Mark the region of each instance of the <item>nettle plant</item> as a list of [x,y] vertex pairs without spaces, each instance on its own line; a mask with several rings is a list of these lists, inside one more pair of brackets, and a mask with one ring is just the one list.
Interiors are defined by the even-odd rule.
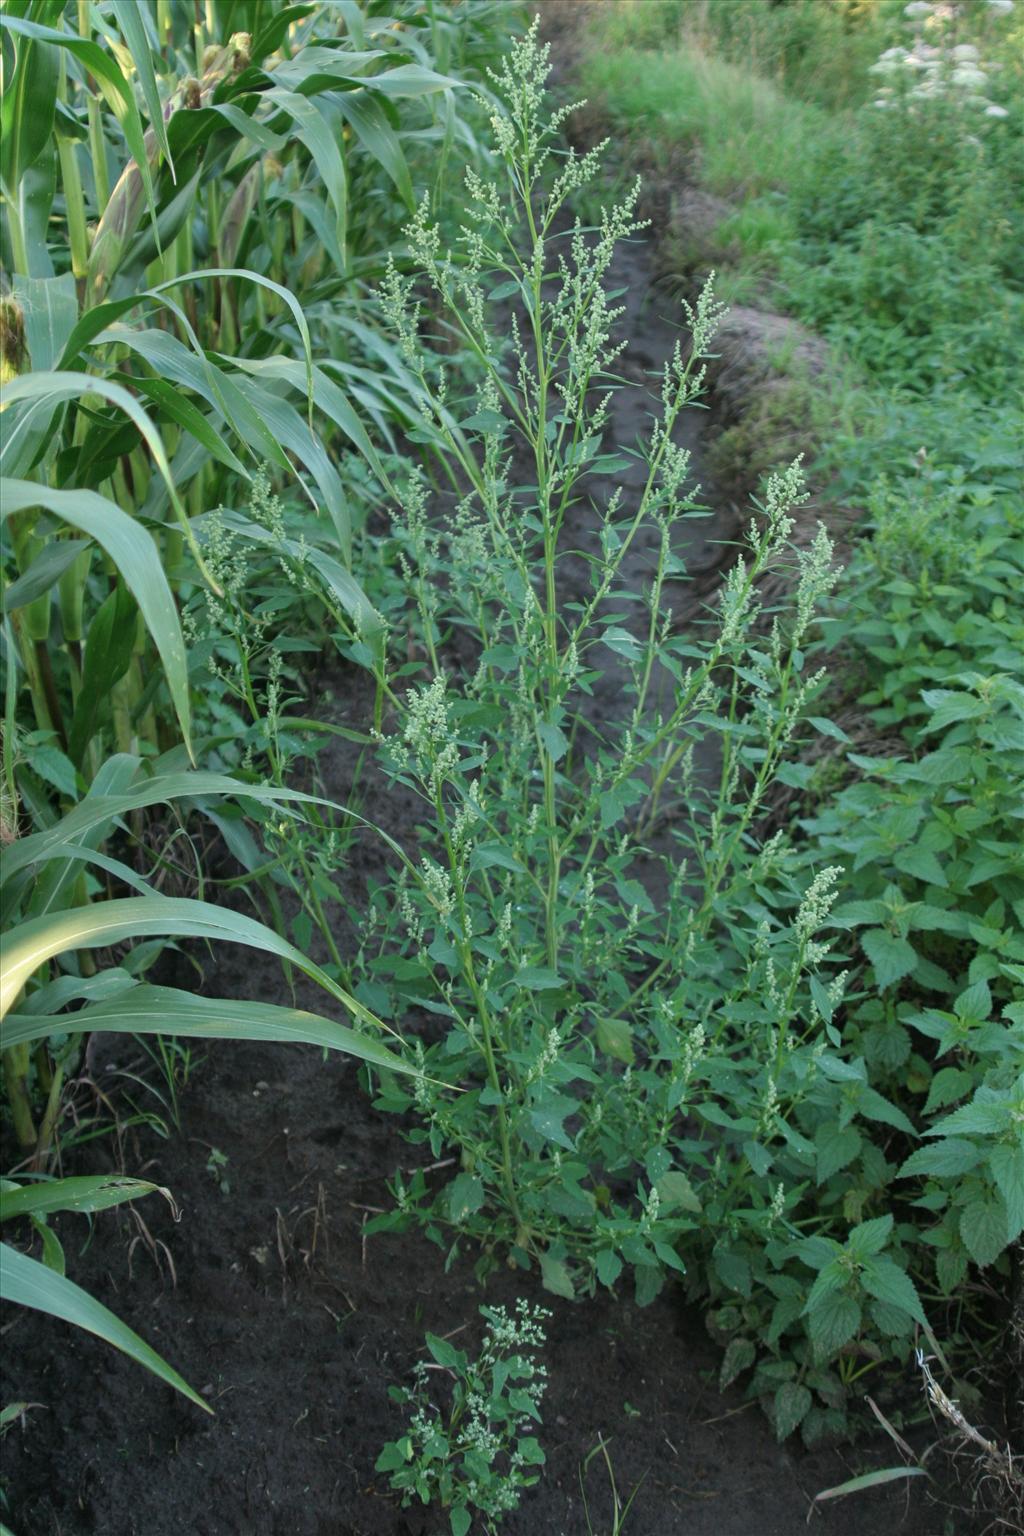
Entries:
[[[427,1333],[425,1342],[433,1363],[417,1361],[411,1387],[390,1387],[391,1400],[412,1410],[406,1432],[381,1450],[375,1470],[390,1472],[390,1485],[402,1494],[402,1505],[435,1503],[448,1510],[452,1536],[467,1536],[476,1510],[489,1533],[505,1514],[517,1508],[523,1491],[537,1483],[546,1457],[532,1430],[541,1423],[540,1405],[547,1386],[547,1369],[534,1358],[545,1342],[545,1324],[550,1312],[520,1299],[512,1316],[501,1306],[480,1308],[487,1327],[476,1360],[443,1338]],[[452,1396],[445,1412],[435,1403],[431,1383],[432,1373],[450,1375]]]
[[[545,53],[533,32],[511,52],[495,87],[504,105],[492,120],[504,179],[493,187],[468,176],[471,209],[457,262],[422,215],[407,232],[420,277],[388,276],[385,301],[411,367],[423,356],[419,283],[480,366],[480,383],[460,425],[474,452],[449,439],[466,491],[446,521],[430,515],[423,485],[410,481],[393,561],[408,591],[409,627],[423,636],[431,679],[392,693],[397,724],[379,744],[384,765],[423,805],[416,852],[375,895],[356,970],[362,998],[393,1017],[418,1005],[427,1021],[414,1047],[423,1073],[413,1093],[384,1074],[378,1104],[413,1117],[409,1135],[439,1158],[454,1148],[461,1166],[442,1188],[424,1172],[394,1182],[397,1209],[377,1224],[424,1223],[440,1243],[465,1234],[483,1245],[482,1263],[539,1264],[548,1289],[570,1297],[632,1270],[640,1303],[656,1295],[686,1233],[696,1233],[725,1273],[749,1285],[748,1241],[783,1228],[800,1191],[788,1192],[772,1168],[777,1149],[813,1147],[815,1108],[808,1131],[795,1128],[840,1037],[829,1022],[842,990],[818,934],[828,919],[834,872],[802,873],[781,837],[759,838],[760,809],[820,681],[803,663],[817,603],[832,583],[830,544],[823,529],[805,550],[791,549],[792,513],[804,497],[797,465],[774,477],[708,617],[684,636],[673,630],[666,594],[684,573],[679,525],[697,510],[687,489],[688,459],[672,437],[681,413],[698,395],[719,309],[708,288],[688,317],[693,345],[678,345],[661,378],[660,403],[647,441],[630,450],[646,466],[643,483],[592,512],[597,541],[580,584],[577,519],[591,491],[632,461],[603,446],[619,343],[607,284],[616,244],[637,231],[635,191],[591,232],[558,218],[566,202],[598,169],[597,151],[547,174],[562,113],[544,114]],[[791,598],[774,617],[761,612],[759,581],[779,565],[792,567]],[[628,554],[649,551],[647,581],[626,579]],[[443,389],[433,394],[439,431],[456,408]],[[611,719],[593,705],[602,678],[615,697]]]

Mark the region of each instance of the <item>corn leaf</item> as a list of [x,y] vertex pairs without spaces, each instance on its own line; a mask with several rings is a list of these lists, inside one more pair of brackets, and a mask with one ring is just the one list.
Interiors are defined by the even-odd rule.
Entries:
[[281,1005],[201,997],[182,990],[145,983],[119,991],[115,996],[71,1013],[57,1015],[9,1014],[2,1027],[4,1048],[45,1038],[54,1033],[82,1034],[97,1031],[134,1034],[165,1034],[205,1040],[228,1039],[307,1044],[353,1056],[385,1071],[409,1075],[415,1070],[374,1039],[312,1012]]
[[132,593],[160,655],[172,699],[186,743],[190,741],[190,711],[187,658],[176,606],[155,543],[148,532],[110,501],[95,492],[86,490],[56,490],[33,481],[7,480],[0,482],[2,518],[39,505],[94,538],[113,560]]
[[169,1364],[113,1313],[76,1284],[3,1242],[0,1246],[0,1294],[7,1303],[19,1304],[58,1318],[88,1331],[129,1356],[208,1413],[213,1411]]

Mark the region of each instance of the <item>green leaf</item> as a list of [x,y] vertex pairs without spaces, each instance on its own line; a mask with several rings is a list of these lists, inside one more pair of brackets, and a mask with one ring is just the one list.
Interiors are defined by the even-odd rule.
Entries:
[[814,1502],[819,1502],[860,1492],[906,1478],[928,1475],[923,1468],[904,1466],[883,1469],[860,1475],[832,1488],[822,1491],[815,1495]]
[[0,481],[1,515],[5,517],[40,505],[90,535],[107,551],[133,595],[160,655],[172,700],[187,745],[190,738],[190,711],[187,658],[175,603],[154,540],[138,523],[105,498],[87,490],[60,491],[30,481],[8,480]]
[[909,1156],[899,1170],[899,1177],[928,1175],[955,1179],[974,1169],[983,1157],[982,1150],[972,1142],[951,1136],[938,1142],[920,1148]]
[[467,1508],[463,1505],[452,1506],[449,1517],[451,1530],[451,1536],[468,1536],[471,1526],[471,1517]]
[[946,888],[948,882],[942,865],[934,853],[924,848],[911,847],[897,852],[893,857],[894,866],[900,871],[926,883]]
[[599,1049],[605,1054],[629,1066],[635,1062],[635,1055],[630,1028],[625,1020],[615,1018],[599,1020],[596,1030],[596,1038]]
[[556,972],[546,967],[523,967],[515,975],[514,979],[517,985],[525,989],[534,991],[559,989],[564,986],[564,979]]
[[611,1287],[619,1277],[623,1267],[621,1259],[613,1249],[601,1249],[597,1256],[595,1266],[598,1279],[603,1285]]
[[375,1463],[375,1471],[395,1471],[404,1468],[411,1458],[412,1450],[411,1444],[406,1438],[401,1441],[388,1443],[379,1454]]
[[719,1377],[719,1389],[724,1390],[745,1370],[753,1364],[756,1357],[756,1348],[752,1339],[742,1336],[734,1336],[729,1342],[724,1354]]
[[773,1415],[777,1437],[780,1442],[784,1440],[799,1427],[812,1405],[812,1395],[808,1388],[797,1382],[789,1381],[782,1384],[776,1392],[773,1402]]
[[[94,1031],[131,1034],[171,1034],[200,1039],[242,1039],[268,1042],[309,1044],[347,1054],[391,1072],[414,1076],[414,1070],[373,1038],[320,1015],[282,1005],[201,997],[178,989],[142,984],[78,1011],[60,1014],[8,1014],[0,1031],[4,1047],[47,1038],[51,1033],[88,1033]],[[360,1015],[373,1019],[357,1002]],[[211,937],[227,937],[220,932]]]
[[54,586],[64,572],[90,543],[89,539],[59,539],[48,542],[22,575],[5,588],[2,601],[3,613],[9,613],[31,602]]
[[855,1299],[841,1290],[833,1290],[821,1298],[808,1315],[807,1327],[817,1358],[822,1361],[830,1359],[852,1338],[857,1334],[861,1321],[861,1308]]
[[918,961],[917,952],[907,940],[895,937],[885,929],[870,929],[860,934],[860,944],[874,968],[878,985],[883,989],[892,985],[914,969]]
[[925,730],[940,730],[959,721],[977,717],[987,713],[989,705],[975,695],[955,690],[936,689],[923,691],[921,697],[924,704],[932,712]]
[[570,1300],[575,1300],[575,1291],[569,1269],[563,1257],[554,1255],[549,1251],[540,1255],[540,1264],[544,1289]]
[[820,1127],[815,1135],[817,1183],[821,1184],[850,1163],[860,1151],[862,1140],[860,1133],[851,1126],[840,1129],[837,1124],[825,1124]]
[[78,794],[78,785],[75,766],[65,754],[51,744],[46,744],[41,746],[33,746],[28,758],[29,765],[33,772],[58,791],[61,796],[74,801]]
[[7,1302],[32,1308],[83,1328],[124,1353],[185,1396],[205,1412],[213,1413],[208,1404],[144,1341],[110,1311],[73,1282],[4,1243],[0,1247],[0,1293]]
[[807,717],[807,723],[814,727],[816,731],[840,742],[850,743],[851,739],[843,729],[826,717]]
[[339,250],[344,254],[348,230],[348,186],[345,165],[340,146],[340,139],[317,106],[305,96],[276,86],[264,94],[263,100],[286,113],[293,120],[297,137],[308,151],[314,162],[335,214],[335,233]]
[[454,1223],[460,1223],[483,1207],[485,1198],[484,1185],[478,1176],[462,1171],[447,1188],[446,1193],[450,1218]]
[[458,1365],[459,1359],[458,1351],[448,1340],[428,1332],[425,1336],[425,1342],[429,1352],[436,1363],[446,1368],[454,1368]]
[[31,1184],[16,1184],[5,1180],[0,1191],[0,1223],[22,1215],[68,1212],[93,1213],[158,1191],[170,1199],[169,1191],[153,1183],[116,1175],[96,1175],[49,1180]]
[[131,663],[136,636],[138,608],[126,585],[119,580],[114,589],[100,606],[90,623],[86,641],[81,683],[68,740],[69,755],[76,768],[82,769],[86,751],[96,731],[101,710],[108,708],[111,692],[127,672]]
[[20,924],[5,935],[5,969],[0,985],[0,1017],[6,1014],[29,977],[47,959],[70,950],[100,947],[151,937],[192,936],[240,943],[274,955],[292,964],[316,982],[362,1022],[378,1028],[386,1027],[328,976],[318,965],[264,924],[233,910],[188,898],[153,896],[116,899],[43,915]]
[[985,980],[980,980],[962,991],[955,1000],[954,1009],[958,1017],[980,1022],[988,1020],[992,1011],[992,1001],[990,988]]
[[701,1213],[702,1205],[687,1176],[679,1170],[669,1170],[658,1179],[655,1186],[662,1206],[668,1213],[679,1208],[695,1214]]
[[176,180],[173,161],[168,143],[164,112],[153,66],[151,49],[141,9],[136,0],[111,0],[114,15],[126,42],[141,84],[149,116],[150,128],[168,163],[172,178]]
[[893,1229],[894,1219],[891,1213],[855,1226],[851,1229],[847,1241],[848,1250],[859,1260],[878,1254],[884,1249]]
[[410,214],[415,212],[415,201],[408,164],[399,139],[389,122],[380,104],[368,90],[338,92],[334,99],[338,110],[349,124],[359,142],[378,162],[392,181]]
[[955,1102],[970,1092],[974,1085],[974,1078],[971,1073],[961,1068],[953,1067],[944,1067],[937,1072],[932,1080],[924,1109],[924,1114],[931,1114]]
[[860,1277],[863,1288],[871,1296],[908,1314],[923,1327],[927,1327],[927,1321],[913,1282],[907,1272],[891,1259],[880,1257],[872,1257],[863,1266]]
[[980,1267],[986,1267],[997,1259],[1009,1242],[1009,1231],[1006,1207],[1001,1197],[994,1199],[977,1198],[966,1205],[960,1214],[960,1234],[963,1242],[974,1262]]
[[14,295],[23,310],[25,334],[33,373],[54,369],[78,318],[78,301],[73,274],[66,273],[54,278],[41,278],[15,274],[12,281]]
[[558,762],[567,752],[569,745],[568,739],[557,725],[542,722],[537,725],[537,734],[552,762]]
[[5,79],[3,96],[0,102],[0,166],[6,187],[16,195],[25,174],[43,154],[52,136],[58,85],[58,55],[48,46],[26,37],[18,41],[12,79],[7,71],[14,52],[9,41],[4,51]]
[[1024,1228],[1024,1145],[1019,1139],[1014,1143],[1000,1142],[990,1151],[988,1161],[997,1187],[1002,1195],[1006,1205],[1008,1225],[1008,1240],[1013,1241]]
[[153,187],[141,120],[132,91],[112,57],[101,47],[91,40],[12,16],[9,12],[0,12],[0,25],[18,34],[66,49],[76,56],[93,76],[122,127],[130,151],[142,177],[150,208],[153,209]]
[[[197,558],[198,554],[188,517],[176,489],[160,433],[134,395],[118,383],[100,376],[62,369],[21,375],[4,386],[4,402],[8,406],[24,401],[34,408],[19,416],[13,428],[9,426],[0,444],[0,456],[6,473],[18,474],[26,453],[23,441],[38,413],[49,416],[64,402],[93,394],[101,395],[125,413],[143,438],[152,456],[183,529]],[[38,499],[23,505],[48,505]],[[5,500],[14,492],[9,487],[5,493]],[[52,491],[51,495],[74,495]],[[4,505],[4,516],[11,510]],[[24,482],[14,481],[19,486]]]

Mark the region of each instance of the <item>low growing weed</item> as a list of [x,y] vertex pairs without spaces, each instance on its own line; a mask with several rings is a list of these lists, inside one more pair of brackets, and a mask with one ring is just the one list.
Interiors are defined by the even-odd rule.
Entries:
[[[452,1536],[466,1536],[478,1511],[485,1529],[491,1533],[505,1514],[517,1508],[523,1491],[537,1483],[546,1457],[532,1429],[541,1423],[540,1405],[546,1388],[546,1369],[534,1356],[544,1347],[547,1311],[520,1300],[512,1316],[501,1306],[480,1308],[486,1327],[481,1349],[475,1360],[443,1338],[427,1333],[425,1343],[434,1363],[416,1362],[412,1388],[392,1387],[388,1393],[395,1403],[413,1409],[406,1434],[382,1448],[375,1470],[388,1473],[391,1486],[403,1494],[403,1506],[418,1498],[423,1505],[435,1503],[447,1511]],[[451,1403],[445,1411],[434,1402],[430,1377],[435,1371],[452,1377]]]

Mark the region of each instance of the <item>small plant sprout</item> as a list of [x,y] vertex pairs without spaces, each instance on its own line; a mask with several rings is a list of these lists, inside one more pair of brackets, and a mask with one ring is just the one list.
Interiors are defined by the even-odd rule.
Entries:
[[[579,1479],[588,1536],[621,1536],[628,1516],[640,1489],[640,1483],[635,1487],[624,1503],[620,1496],[610,1455],[608,1443],[603,1436],[599,1436],[597,1445],[586,1455],[579,1469]],[[590,1466],[599,1456],[603,1462],[607,1475],[611,1499],[610,1522],[607,1526],[595,1526],[592,1520],[586,1484]]]
[[[390,1486],[401,1492],[403,1507],[418,1499],[424,1505],[435,1504],[447,1511],[452,1536],[467,1536],[476,1512],[487,1532],[493,1532],[504,1515],[518,1507],[522,1492],[536,1483],[546,1456],[531,1430],[541,1422],[540,1406],[546,1387],[547,1369],[534,1358],[545,1342],[545,1323],[550,1313],[521,1299],[511,1314],[502,1306],[480,1308],[486,1331],[476,1360],[444,1339],[428,1333],[425,1344],[433,1362],[418,1361],[413,1371],[413,1386],[390,1388],[391,1400],[412,1410],[406,1433],[383,1447],[375,1469],[389,1474]],[[445,1407],[439,1406],[435,1384],[444,1382]]]

